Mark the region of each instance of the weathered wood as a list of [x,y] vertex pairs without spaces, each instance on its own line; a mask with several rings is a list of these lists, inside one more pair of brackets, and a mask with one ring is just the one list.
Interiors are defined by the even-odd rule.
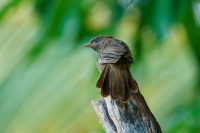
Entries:
[[126,109],[123,109],[117,106],[116,101],[111,99],[110,97],[107,97],[102,100],[98,101],[92,100],[92,104],[97,114],[101,124],[106,133],[160,133],[162,132],[160,127],[158,123],[148,107],[141,93],[139,91],[138,93],[134,93],[132,94],[132,98],[128,101],[126,105]]

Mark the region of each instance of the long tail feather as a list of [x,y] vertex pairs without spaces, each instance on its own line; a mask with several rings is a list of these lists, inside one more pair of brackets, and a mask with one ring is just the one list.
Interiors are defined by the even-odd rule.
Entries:
[[109,95],[110,95],[109,82],[109,74],[110,68],[109,64],[106,64],[102,73],[96,84],[96,85],[97,88],[101,88],[101,94],[104,98],[105,97]]
[[126,63],[117,63],[115,64],[106,64],[102,73],[96,85],[97,88],[101,88],[101,95],[104,97],[111,95],[111,98],[114,99],[119,99],[119,101],[125,102],[130,99],[131,93],[136,93],[138,90],[138,86],[136,82],[132,77],[128,67],[127,67]]

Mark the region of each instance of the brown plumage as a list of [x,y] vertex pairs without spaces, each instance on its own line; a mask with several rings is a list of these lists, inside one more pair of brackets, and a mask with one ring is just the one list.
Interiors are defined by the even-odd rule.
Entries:
[[97,61],[96,63],[101,75],[98,80],[96,86],[97,88],[101,88],[101,94],[104,98],[110,95],[112,99],[116,100],[117,99],[122,102],[128,102],[126,101],[130,99],[131,93],[136,93],[138,90],[138,86],[135,80],[133,79],[129,70],[130,66],[133,61],[131,53],[127,45],[123,42],[110,36],[99,36],[94,38],[87,44],[83,46],[85,47],[89,47],[93,49],[97,54]]

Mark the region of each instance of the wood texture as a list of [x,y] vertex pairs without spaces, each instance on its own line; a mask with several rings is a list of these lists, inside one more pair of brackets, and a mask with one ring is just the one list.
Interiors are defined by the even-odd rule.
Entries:
[[106,133],[162,133],[161,129],[158,123],[148,107],[141,93],[139,92],[137,93],[133,93],[131,99],[128,101],[126,106],[126,110],[119,108],[118,107],[115,100],[113,100],[109,97],[103,98],[105,99],[98,101],[94,100],[93,99],[92,104],[97,114],[101,124]]

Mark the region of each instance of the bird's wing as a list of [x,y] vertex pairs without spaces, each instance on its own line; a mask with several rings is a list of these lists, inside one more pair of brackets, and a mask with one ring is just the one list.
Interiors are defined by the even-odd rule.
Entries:
[[111,63],[116,63],[122,56],[122,55],[126,54],[129,50],[128,46],[123,42],[119,40],[114,39],[110,41],[98,54],[98,61],[100,64]]

